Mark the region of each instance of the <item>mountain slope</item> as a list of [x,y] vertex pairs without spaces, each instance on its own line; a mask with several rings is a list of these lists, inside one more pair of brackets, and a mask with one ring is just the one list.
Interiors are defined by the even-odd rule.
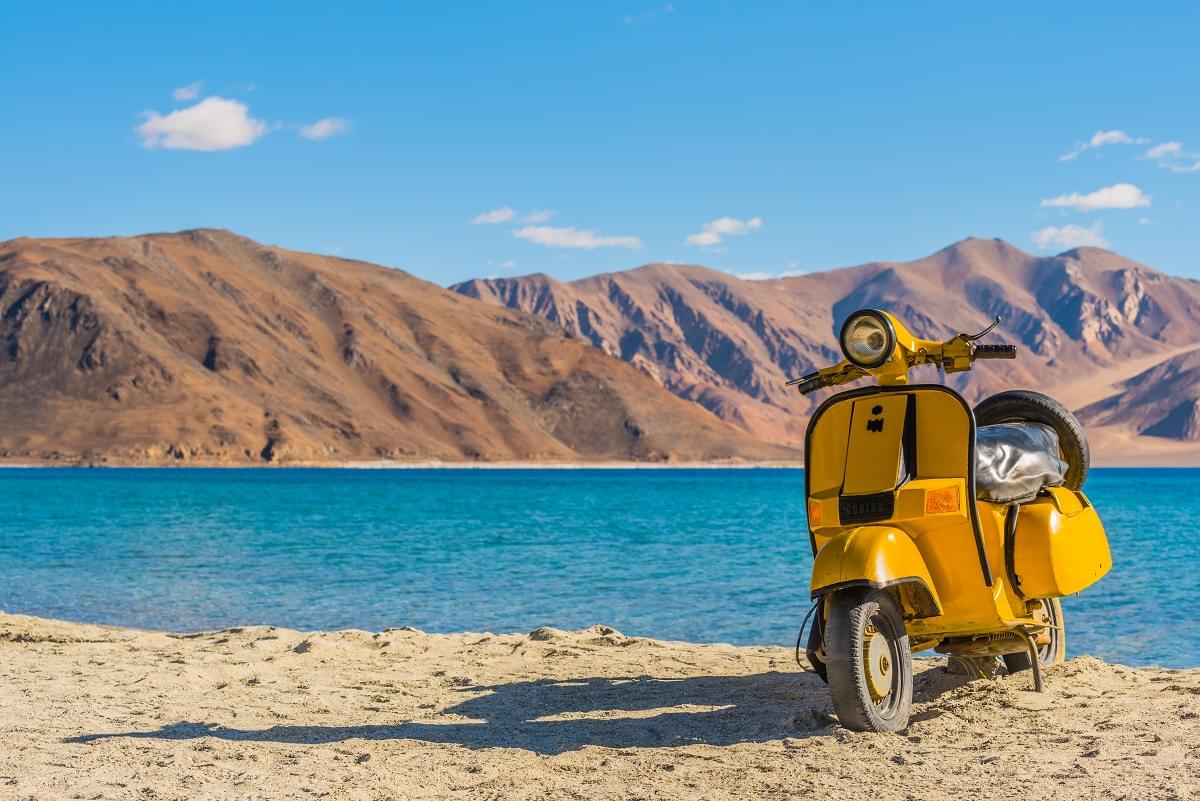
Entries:
[[[967,239],[925,258],[905,263],[884,262],[769,281],[748,281],[697,266],[655,265],[563,283],[544,276],[471,281],[451,287],[462,294],[540,315],[599,348],[634,364],[674,392],[765,441],[801,445],[807,416],[829,390],[804,399],[785,386],[788,379],[841,358],[836,345],[837,327],[849,312],[865,307],[888,308],[922,336],[946,338],[957,332],[981,330],[998,314],[1004,323],[987,341],[1018,343],[1021,355],[1016,362],[991,362],[970,373],[949,378],[971,401],[1009,387],[1031,387],[1046,391],[1093,382],[1100,386],[1134,360],[1165,359],[1200,341],[1200,283],[1163,274],[1107,251],[1084,247],[1051,257],[1036,257],[1000,240]],[[1115,418],[1108,424],[1140,434],[1146,426]],[[1103,460],[1110,431],[1096,433]],[[919,379],[938,381],[931,367]],[[1085,390],[1076,408],[1089,401]]]
[[1168,359],[1122,383],[1118,394],[1084,407],[1079,415],[1085,424],[1122,426],[1144,435],[1200,444],[1200,348]]
[[479,304],[397,270],[264,246],[225,231],[200,230],[176,234],[104,239],[14,240],[0,245],[0,444],[0,458],[10,460],[218,463],[323,462],[385,458],[403,460],[603,460],[788,459],[795,453],[751,439],[694,406],[674,398],[641,372],[564,335],[561,329],[534,316]]

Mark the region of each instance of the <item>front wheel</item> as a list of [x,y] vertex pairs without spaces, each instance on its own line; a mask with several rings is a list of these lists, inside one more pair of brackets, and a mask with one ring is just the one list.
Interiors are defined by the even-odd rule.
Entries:
[[873,588],[853,588],[837,592],[831,599],[825,641],[827,678],[838,719],[845,727],[857,731],[896,732],[906,727],[910,717],[913,683],[911,650],[900,610],[890,594]]
[[[1066,656],[1066,641],[1065,620],[1060,599],[1041,599],[1050,628],[1048,630],[1049,642],[1038,646],[1039,663],[1046,667],[1064,663]],[[1009,674],[1032,668],[1032,663],[1028,652],[1004,654],[1003,659]]]

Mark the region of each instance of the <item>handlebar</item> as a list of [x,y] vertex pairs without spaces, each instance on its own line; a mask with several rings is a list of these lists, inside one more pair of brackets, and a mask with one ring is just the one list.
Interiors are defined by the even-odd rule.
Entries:
[[849,383],[868,374],[866,370],[844,361],[838,365],[809,373],[799,378],[786,382],[786,386],[795,386],[800,393],[806,395],[818,389]]
[[1017,354],[1017,349],[1015,345],[975,345],[973,351],[974,358],[979,359],[1015,359]]
[[806,395],[823,388],[845,384],[867,376],[875,376],[881,385],[894,385],[907,383],[907,371],[919,365],[934,365],[946,373],[968,371],[976,359],[1016,359],[1018,347],[1006,344],[984,345],[976,342],[1000,324],[1000,317],[996,317],[992,324],[977,334],[960,333],[945,341],[926,340],[912,336],[897,319],[885,313],[872,311],[876,318],[890,320],[890,335],[892,353],[870,368],[851,360],[850,356],[837,364],[814,371],[787,382],[787,386],[795,386],[801,394]]

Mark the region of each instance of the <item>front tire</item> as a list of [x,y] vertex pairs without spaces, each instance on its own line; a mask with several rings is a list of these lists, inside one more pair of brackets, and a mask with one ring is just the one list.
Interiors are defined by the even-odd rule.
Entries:
[[893,597],[884,591],[871,588],[854,588],[837,592],[831,599],[825,641],[827,677],[836,713],[843,726],[854,731],[895,732],[907,727],[911,710],[913,683],[911,650],[901,613]]
[[[1051,627],[1049,631],[1050,643],[1039,646],[1038,651],[1039,662],[1044,667],[1062,664],[1066,658],[1066,641],[1065,620],[1060,599],[1041,599],[1045,606]],[[1010,674],[1033,668],[1028,652],[1004,654],[1003,658],[1006,668]]]

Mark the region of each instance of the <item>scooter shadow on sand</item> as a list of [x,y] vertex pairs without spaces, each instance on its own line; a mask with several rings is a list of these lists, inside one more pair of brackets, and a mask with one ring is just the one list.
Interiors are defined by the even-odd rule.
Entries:
[[[814,673],[769,672],[755,675],[658,678],[647,676],[623,678],[593,677],[563,680],[541,680],[462,688],[459,692],[472,695],[425,720],[353,726],[280,725],[262,729],[238,729],[215,723],[179,722],[152,731],[87,734],[66,739],[78,744],[119,737],[181,740],[213,737],[229,741],[298,744],[324,744],[358,738],[369,740],[407,739],[477,748],[518,748],[549,756],[590,746],[613,748],[674,747],[698,744],[720,746],[832,735],[838,730],[826,687]],[[927,701],[968,681],[935,668],[917,676],[916,701]]]

